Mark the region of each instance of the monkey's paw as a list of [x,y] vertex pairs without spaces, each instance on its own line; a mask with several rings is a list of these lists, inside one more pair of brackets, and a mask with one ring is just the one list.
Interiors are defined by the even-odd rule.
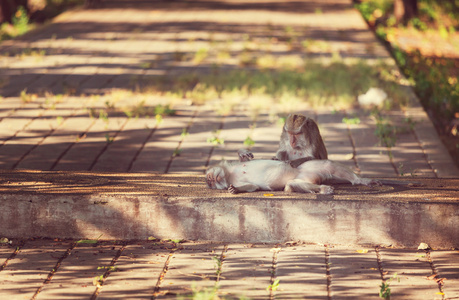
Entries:
[[237,194],[239,192],[237,188],[236,188],[231,184],[228,188],[228,192],[232,194]]
[[334,190],[335,189],[331,186],[325,185],[321,185],[320,188],[320,194],[333,194]]
[[238,154],[241,162],[249,161],[253,159],[254,157],[254,156],[250,151],[243,149],[242,149],[238,151]]

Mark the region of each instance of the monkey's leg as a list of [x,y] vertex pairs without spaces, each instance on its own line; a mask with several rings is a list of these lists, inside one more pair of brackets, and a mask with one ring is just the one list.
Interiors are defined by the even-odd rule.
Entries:
[[230,194],[235,194],[243,192],[253,192],[259,189],[258,185],[248,184],[236,187],[235,186],[231,184],[228,188],[228,192],[232,193]]
[[310,193],[331,194],[333,193],[333,187],[326,185],[319,185],[307,182],[300,179],[295,179],[288,182],[287,183],[284,189],[284,191],[289,192]]
[[238,152],[239,160],[240,162],[244,162],[252,160],[254,157],[254,155],[249,151],[245,149],[239,149]]
[[336,162],[331,162],[330,160],[330,165],[328,166],[328,170],[334,179],[338,179],[345,180],[350,182],[354,185],[355,184],[359,184],[369,186],[381,186],[382,184],[378,180],[360,177],[351,170],[345,166],[342,165]]

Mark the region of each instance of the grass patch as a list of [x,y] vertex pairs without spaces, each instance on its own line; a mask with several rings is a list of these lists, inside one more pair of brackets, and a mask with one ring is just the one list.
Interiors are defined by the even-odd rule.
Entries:
[[26,10],[23,6],[19,6],[17,11],[12,17],[11,23],[6,23],[1,24],[0,29],[0,40],[8,39],[17,37],[24,34],[35,26],[29,23],[29,18]]
[[[459,3],[452,1],[441,1],[419,0],[418,5],[419,12],[417,16],[408,21],[406,25],[397,25],[393,12],[392,1],[386,0],[366,0],[357,5],[363,16],[379,37],[389,46],[396,61],[406,77],[413,83],[414,89],[422,104],[434,123],[445,145],[448,149],[456,163],[459,167],[459,134],[457,130],[457,125],[459,121],[459,96],[458,67],[457,53],[459,53],[459,35],[456,31],[459,26]],[[409,39],[410,43],[405,42]]]
[[67,9],[84,4],[84,0],[46,0],[46,4],[42,7],[38,5],[29,4],[29,10],[22,6],[18,6],[15,13],[13,13],[11,23],[3,22],[5,23],[0,24],[0,42],[4,40],[15,38],[22,35],[35,28],[37,25],[55,17]]
[[[357,96],[365,92],[371,87],[379,87],[386,91],[392,100],[392,106],[397,107],[405,105],[405,97],[402,96],[397,77],[389,76],[392,67],[382,64],[370,65],[361,61],[353,63],[345,63],[341,61],[335,61],[325,64],[319,61],[307,60],[299,67],[287,67],[244,70],[238,69],[230,71],[215,68],[211,74],[189,74],[176,77],[156,77],[141,85],[156,93],[165,94],[178,98],[186,98],[191,100],[193,104],[203,104],[211,100],[218,99],[231,102],[233,105],[223,105],[227,111],[229,106],[235,106],[239,102],[257,98],[264,99],[260,102],[270,101],[294,109],[298,103],[305,103],[313,107],[324,106],[333,106],[339,108],[345,108],[354,105]],[[271,60],[268,56],[267,60]]]

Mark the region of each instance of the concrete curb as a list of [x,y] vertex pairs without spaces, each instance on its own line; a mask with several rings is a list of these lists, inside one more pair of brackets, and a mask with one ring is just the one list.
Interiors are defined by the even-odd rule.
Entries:
[[[11,172],[1,174],[7,183],[0,187],[3,206],[1,213],[0,236],[27,238],[35,236],[79,239],[92,238],[131,240],[153,237],[163,239],[211,240],[230,242],[265,242],[274,243],[295,240],[318,243],[389,245],[408,247],[413,247],[423,242],[438,248],[458,247],[459,205],[457,201],[459,179],[437,179],[417,178],[415,183],[407,179],[393,180],[381,187],[370,188],[345,184],[336,185],[335,195],[269,193],[259,192],[247,194],[232,195],[223,191],[215,191],[207,189],[201,177],[180,175],[132,174],[101,173],[97,174],[81,173],[77,176],[72,172],[49,172],[45,175],[38,173]],[[19,178],[28,179],[22,182]],[[26,183],[33,182],[33,186]]]

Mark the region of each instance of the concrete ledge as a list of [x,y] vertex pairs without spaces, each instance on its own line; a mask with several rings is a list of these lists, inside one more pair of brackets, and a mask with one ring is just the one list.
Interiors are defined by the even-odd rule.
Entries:
[[372,188],[342,184],[336,185],[336,195],[290,194],[280,192],[233,195],[220,191],[212,191],[206,188],[202,176],[145,174],[124,174],[114,173],[13,171],[1,172],[0,195],[2,206],[0,213],[0,236],[19,238],[40,237],[68,238],[145,239],[151,236],[162,239],[175,238],[232,242],[284,242],[290,240],[301,240],[306,242],[344,244],[379,244],[412,247],[423,241],[436,248],[459,247],[459,190],[459,179],[432,179],[422,178],[400,179],[400,185],[388,180],[383,187]]

